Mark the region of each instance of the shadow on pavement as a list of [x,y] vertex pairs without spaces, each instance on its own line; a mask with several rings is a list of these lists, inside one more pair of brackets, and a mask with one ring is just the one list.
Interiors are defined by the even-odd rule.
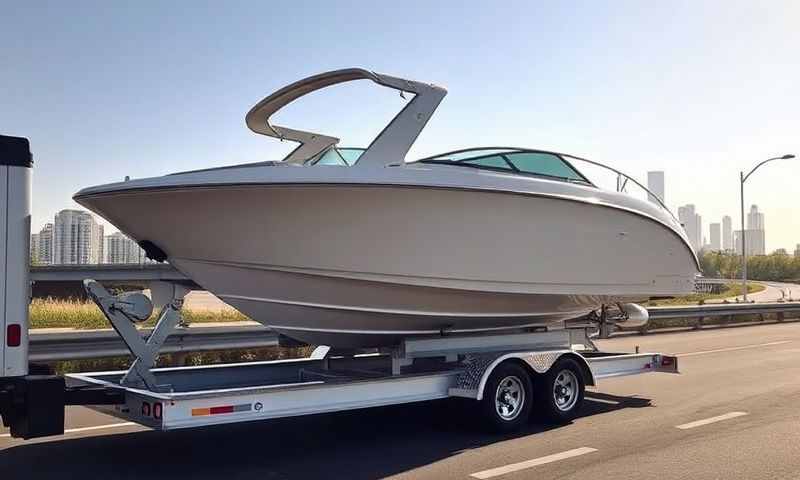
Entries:
[[[149,480],[182,478],[203,479],[366,478],[378,478],[408,471],[455,455],[465,450],[474,449],[500,441],[537,434],[556,427],[534,423],[512,435],[492,435],[480,431],[465,412],[466,402],[460,398],[439,401],[225,426],[167,432],[149,431],[82,438],[64,437],[41,443],[19,444],[0,452],[0,470],[3,478],[145,478]],[[622,409],[649,406],[650,400],[587,392],[587,396],[598,400],[585,402],[581,417],[587,417]]]

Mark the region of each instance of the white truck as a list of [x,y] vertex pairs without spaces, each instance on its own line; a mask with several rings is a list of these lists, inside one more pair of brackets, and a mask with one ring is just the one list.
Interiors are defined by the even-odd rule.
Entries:
[[610,353],[597,351],[588,334],[595,324],[572,325],[568,328],[541,329],[478,335],[446,335],[408,338],[393,348],[366,353],[334,351],[319,345],[308,358],[193,367],[154,368],[160,346],[179,323],[185,288],[175,285],[150,336],[144,341],[134,325],[152,314],[151,300],[139,293],[110,294],[99,283],[86,279],[84,287],[129,348],[134,360],[127,371],[53,375],[28,366],[29,249],[32,159],[27,139],[0,136],[0,311],[0,415],[14,437],[32,438],[63,433],[65,405],[83,405],[159,430],[166,430],[321,413],[455,397],[471,398],[483,424],[496,432],[518,429],[534,411],[550,421],[565,422],[575,417],[583,401],[585,388],[603,378],[652,372],[678,373],[676,357],[655,353]]

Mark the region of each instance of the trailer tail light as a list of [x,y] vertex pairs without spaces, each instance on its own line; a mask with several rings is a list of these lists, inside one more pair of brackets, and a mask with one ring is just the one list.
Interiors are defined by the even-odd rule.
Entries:
[[149,417],[151,412],[151,407],[149,403],[147,402],[143,402],[142,405],[141,410],[142,416]]
[[11,324],[7,326],[6,338],[7,340],[7,346],[12,347],[18,347],[21,345],[22,331],[20,324]]
[[152,412],[153,410],[153,418],[159,420],[162,418],[163,408],[161,402],[157,402],[153,404]]
[[234,406],[222,406],[218,407],[211,407],[209,413],[212,415],[218,414],[233,413],[234,411]]

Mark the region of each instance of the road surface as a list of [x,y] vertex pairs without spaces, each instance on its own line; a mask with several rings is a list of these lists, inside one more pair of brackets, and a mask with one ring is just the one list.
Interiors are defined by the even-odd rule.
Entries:
[[[748,301],[759,303],[770,303],[780,301],[796,301],[800,300],[800,285],[796,284],[779,282],[765,281],[757,281],[749,280],[749,282],[754,282],[766,286],[763,290],[753,293],[748,294]],[[742,296],[738,295],[720,299],[714,299],[706,301],[707,304],[715,304],[729,302],[742,301]],[[733,279],[733,283],[738,282]]]
[[583,416],[567,426],[549,427],[534,423],[518,434],[499,436],[477,432],[465,417],[455,414],[452,401],[444,401],[168,433],[152,432],[82,408],[70,408],[67,414],[68,435],[25,442],[0,436],[0,468],[3,478],[46,478],[238,479],[344,478],[461,479],[586,478],[687,479],[766,479],[797,478],[800,464],[800,323],[782,324],[616,338],[599,342],[606,350],[631,351],[637,343],[644,350],[679,353],[682,375],[654,374],[600,381],[599,393],[591,392]]
[[762,291],[753,293],[748,295],[748,300],[758,302],[756,303],[773,302],[780,300],[795,300],[800,299],[800,285],[788,283],[776,282],[767,282],[761,281],[760,283],[764,284],[766,288]]

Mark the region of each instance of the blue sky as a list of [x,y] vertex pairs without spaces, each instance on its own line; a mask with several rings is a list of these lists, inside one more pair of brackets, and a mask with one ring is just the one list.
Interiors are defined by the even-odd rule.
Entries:
[[[8,2],[0,19],[0,133],[30,137],[36,160],[33,226],[36,230],[60,209],[72,206],[71,195],[82,187],[132,177],[154,176],[180,170],[279,158],[293,147],[251,133],[244,125],[244,113],[263,96],[299,78],[326,70],[355,66],[446,86],[450,92],[409,155],[409,159],[450,149],[486,145],[510,145],[553,149],[600,160],[643,179],[648,170],[666,170],[668,206],[695,203],[706,227],[728,213],[738,225],[738,172],[770,156],[800,151],[800,2],[622,2],[231,2]],[[339,135],[345,145],[365,145],[403,104],[397,93],[362,82],[319,92],[279,113],[278,123]],[[757,203],[766,214],[767,247],[792,249],[800,240],[797,189],[800,161],[773,162],[747,181],[746,203]]]

